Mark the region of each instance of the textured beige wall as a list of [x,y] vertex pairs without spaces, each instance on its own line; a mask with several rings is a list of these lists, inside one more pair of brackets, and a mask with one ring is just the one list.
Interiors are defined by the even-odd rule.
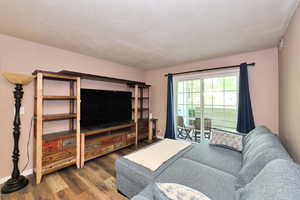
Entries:
[[167,79],[164,74],[200,69],[210,67],[215,67],[233,65],[239,64],[243,62],[256,62],[256,67],[249,67],[249,78],[253,110],[255,119],[256,125],[265,125],[272,129],[276,133],[278,133],[278,53],[277,48],[270,49],[242,54],[225,57],[181,65],[168,68],[164,68],[156,70],[146,71],[146,82],[152,85],[151,90],[152,97],[150,102],[151,110],[154,117],[159,119],[158,124],[159,133],[162,137],[165,131],[166,109]]
[[282,139],[289,151],[296,161],[300,163],[300,131],[299,127],[300,123],[300,111],[299,107],[300,103],[300,9],[299,7],[291,22],[287,32],[284,38],[284,44],[283,48],[279,50],[279,77],[280,99],[280,135]]
[[[31,42],[10,37],[4,35],[0,35],[0,72],[6,71],[30,74],[36,69],[40,69],[52,71],[58,71],[64,69],[78,71],[95,74],[127,79],[142,81],[144,80],[144,71],[110,62],[89,57],[55,48],[50,47]],[[14,87],[10,84],[0,75],[0,159],[0,178],[10,175],[12,167],[11,163],[12,141],[12,125],[14,109],[13,95],[12,94]],[[22,169],[26,161],[26,145],[30,124],[31,117],[33,116],[33,83],[24,87],[25,94],[23,100],[23,105],[25,109],[25,114],[21,116],[22,124],[21,128],[20,149],[21,153],[20,166]],[[93,81],[83,81],[83,87],[94,88],[122,90],[126,90],[125,85],[104,83]],[[61,94],[67,94],[67,85],[56,82],[46,89],[48,94],[54,94],[58,92]],[[62,112],[66,108],[61,101],[50,104],[50,109],[46,109],[48,113]],[[67,124],[64,120],[58,122],[54,122],[46,126],[46,131],[53,131],[59,128],[63,128]],[[32,153],[32,140],[30,146],[30,156]],[[28,169],[32,168],[32,162],[30,162]]]

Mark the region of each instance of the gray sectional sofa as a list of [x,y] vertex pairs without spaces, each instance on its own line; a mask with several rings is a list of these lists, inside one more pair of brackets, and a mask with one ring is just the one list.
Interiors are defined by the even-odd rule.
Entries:
[[255,199],[273,200],[280,199],[300,199],[300,166],[294,163],[276,136],[266,128],[262,126],[256,128],[243,138],[243,148],[242,152],[236,151],[222,147],[205,144],[193,144],[188,147],[171,158],[156,170],[152,171],[142,166],[123,158],[116,160],[117,184],[118,190],[126,196],[135,200],[151,200],[156,199],[153,190],[153,185],[155,182],[164,183],[176,183],[184,185],[199,191],[203,193],[213,200],[233,200],[238,199],[242,200]]

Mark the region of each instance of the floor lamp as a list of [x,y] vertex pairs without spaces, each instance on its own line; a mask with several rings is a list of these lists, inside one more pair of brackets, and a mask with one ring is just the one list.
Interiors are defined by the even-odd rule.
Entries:
[[14,148],[12,157],[13,159],[13,171],[11,175],[11,178],[7,181],[5,183],[1,190],[2,194],[10,193],[21,189],[28,185],[28,179],[20,174],[20,171],[18,165],[20,153],[19,155],[19,148],[20,126],[21,125],[20,118],[20,113],[21,101],[23,97],[24,92],[23,91],[23,85],[26,85],[30,83],[34,78],[34,76],[25,75],[21,74],[11,73],[4,72],[3,75],[9,82],[15,85],[15,91],[13,92],[15,101],[15,112],[13,133],[14,141]]

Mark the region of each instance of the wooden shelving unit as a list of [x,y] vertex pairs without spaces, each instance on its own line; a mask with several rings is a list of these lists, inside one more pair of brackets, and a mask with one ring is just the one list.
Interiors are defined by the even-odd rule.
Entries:
[[134,97],[132,97],[133,102],[134,106],[132,109],[133,112],[135,117],[136,117],[138,137],[137,136],[138,141],[144,140],[145,139],[152,140],[152,137],[150,138],[149,134],[151,134],[150,129],[149,117],[150,107],[150,101],[149,103],[150,97],[150,85],[133,85],[129,84],[129,87],[134,89],[132,92]]
[[[35,162],[36,182],[40,183],[42,176],[68,166],[76,164],[78,168],[84,166],[84,162],[128,146],[133,144],[137,145],[139,140],[150,138],[150,133],[152,138],[152,128],[149,128],[149,103],[150,97],[149,90],[150,86],[142,82],[128,80],[83,73],[64,70],[56,73],[38,70],[33,73],[37,76],[35,86],[35,139],[36,143],[35,148]],[[133,91],[133,122],[131,123],[105,128],[101,128],[90,130],[81,129],[80,124],[80,80],[83,79],[102,81],[128,85]],[[64,96],[56,95],[44,95],[44,79],[49,79],[57,81],[66,81],[70,82],[70,90],[69,94]],[[65,101],[69,103],[69,113],[45,114],[43,105],[45,101]],[[59,120],[69,120],[69,130],[47,134],[44,134],[43,123],[50,123]]]
[[[35,157],[34,168],[36,175],[36,184],[40,183],[43,175],[47,174],[68,166],[75,164],[80,168],[80,78],[78,77],[65,75],[57,73],[41,71],[36,70],[33,74],[37,77],[35,81],[35,125],[34,129],[35,135]],[[69,82],[70,88],[69,96],[48,96],[44,95],[44,79],[49,79],[57,81],[65,81]],[[47,114],[44,113],[44,101],[60,100],[65,101],[69,104],[69,113]],[[69,120],[69,130],[58,132],[44,134],[44,123],[50,123],[57,120]]]

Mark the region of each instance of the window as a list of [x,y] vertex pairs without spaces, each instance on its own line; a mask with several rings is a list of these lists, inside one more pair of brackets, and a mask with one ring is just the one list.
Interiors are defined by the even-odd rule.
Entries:
[[185,126],[193,126],[195,119],[201,119],[201,133],[210,132],[211,128],[219,128],[232,130],[236,128],[237,119],[238,89],[238,71],[231,71],[226,73],[205,74],[182,77],[175,77],[175,81],[176,101],[175,106],[176,112],[176,117],[181,116],[183,117]]

